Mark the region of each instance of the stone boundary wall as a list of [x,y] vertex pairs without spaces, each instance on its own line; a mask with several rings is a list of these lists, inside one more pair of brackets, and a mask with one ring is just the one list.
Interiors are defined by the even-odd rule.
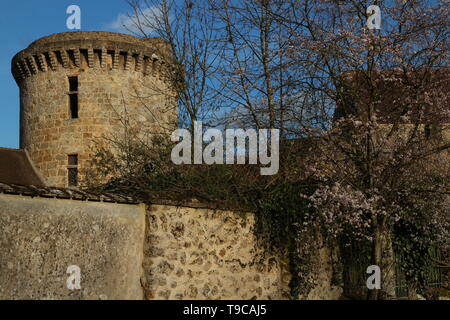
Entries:
[[196,300],[237,299],[287,299],[289,295],[288,285],[290,278],[285,259],[278,256],[268,256],[258,244],[251,230],[254,224],[254,216],[250,214],[242,215],[229,211],[161,205],[152,205],[147,207],[146,230],[144,249],[144,275],[142,281],[146,299],[192,299]]
[[[107,202],[36,197],[0,193],[0,299],[136,299],[161,300],[165,299],[198,300],[245,300],[290,299],[289,282],[291,278],[286,257],[281,253],[268,253],[257,240],[253,232],[255,218],[253,213],[240,213],[186,204],[182,206],[166,204],[123,204]],[[317,283],[314,289],[299,299],[339,299],[342,290],[332,284],[333,272],[331,265],[330,250],[323,248],[318,253]],[[67,267],[75,264],[81,268],[81,290],[68,290],[67,285]]]
[[[143,295],[140,279],[142,272],[142,261],[145,205],[136,205],[40,198],[34,198],[26,196],[0,194],[0,299],[142,299]],[[66,269],[71,265],[78,265],[81,270],[81,290],[69,290],[66,283],[69,276]]]

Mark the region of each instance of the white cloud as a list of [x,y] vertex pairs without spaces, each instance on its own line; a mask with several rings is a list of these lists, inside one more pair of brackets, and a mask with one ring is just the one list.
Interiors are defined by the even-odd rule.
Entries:
[[147,35],[154,33],[154,26],[159,19],[162,15],[161,9],[157,6],[147,8],[143,9],[142,12],[137,15],[133,13],[134,14],[119,14],[115,20],[107,25],[105,29],[112,31],[129,34],[142,34],[142,31],[138,28],[139,25]]

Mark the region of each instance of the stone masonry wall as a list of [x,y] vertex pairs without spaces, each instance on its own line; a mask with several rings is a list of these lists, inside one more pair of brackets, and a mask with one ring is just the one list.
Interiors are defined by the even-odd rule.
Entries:
[[286,299],[289,295],[288,283],[290,279],[290,275],[282,257],[266,255],[258,245],[251,229],[254,223],[253,215],[248,214],[245,219],[240,214],[226,211],[157,205],[147,207],[147,228],[144,247],[144,274],[142,282],[146,299]]
[[[142,272],[142,260],[145,210],[143,205],[135,205],[39,198],[0,194],[0,299],[142,299],[143,295],[140,279]],[[66,282],[69,276],[66,272],[69,265],[78,265],[81,270],[81,290],[68,290]]]
[[[47,198],[0,194],[0,299],[184,299],[204,300],[231,299],[245,300],[256,299],[290,299],[289,282],[291,278],[286,257],[279,253],[269,254],[257,241],[252,231],[255,222],[253,214],[244,214],[228,211],[167,205],[136,205]],[[329,249],[324,248],[317,253],[318,265],[316,286],[306,295],[299,299],[339,299],[342,290],[332,284],[333,273]],[[81,290],[70,291],[65,284],[69,276],[66,272],[69,265],[78,265],[81,269]]]

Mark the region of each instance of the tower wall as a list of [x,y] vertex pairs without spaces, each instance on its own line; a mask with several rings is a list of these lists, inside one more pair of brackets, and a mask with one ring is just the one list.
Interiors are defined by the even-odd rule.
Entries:
[[[13,58],[12,72],[20,88],[21,148],[26,149],[49,186],[69,187],[68,171],[70,166],[68,157],[76,154],[77,160],[78,179],[82,180],[85,172],[97,144],[106,143],[123,132],[125,121],[130,127],[139,128],[146,139],[155,134],[160,134],[174,126],[177,118],[176,95],[173,84],[174,69],[172,64],[169,46],[164,40],[156,38],[141,39],[125,35],[102,32],[73,32],[52,35],[36,41]],[[76,77],[77,87],[76,94],[78,102],[70,104],[70,95],[75,95],[70,87],[69,77]],[[72,108],[74,104],[77,106],[76,119]]]

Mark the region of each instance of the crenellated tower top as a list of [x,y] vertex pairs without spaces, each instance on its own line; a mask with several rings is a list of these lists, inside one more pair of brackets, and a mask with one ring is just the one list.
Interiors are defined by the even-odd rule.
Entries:
[[174,67],[170,44],[162,38],[139,38],[128,35],[108,32],[83,31],[81,32],[69,32],[54,34],[40,39],[31,43],[29,47],[16,54],[12,61],[12,72],[18,84],[24,79],[40,72],[56,71],[60,68],[104,68],[136,72],[140,72],[146,75],[161,76],[168,72],[172,74]]

